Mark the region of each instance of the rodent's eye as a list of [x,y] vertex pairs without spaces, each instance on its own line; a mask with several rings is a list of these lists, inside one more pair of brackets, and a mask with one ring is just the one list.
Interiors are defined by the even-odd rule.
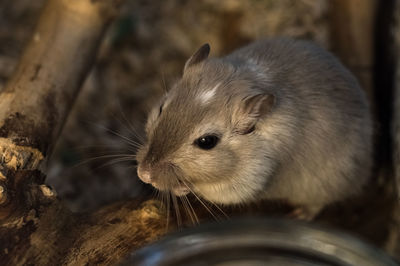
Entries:
[[202,149],[207,150],[211,149],[215,147],[219,141],[219,137],[215,135],[205,135],[195,140],[195,145]]

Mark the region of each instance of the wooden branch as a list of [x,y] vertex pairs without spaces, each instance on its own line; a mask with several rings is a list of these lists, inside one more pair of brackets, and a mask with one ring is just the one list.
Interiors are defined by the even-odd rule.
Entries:
[[36,169],[43,161],[59,134],[73,102],[93,62],[97,49],[106,26],[116,11],[115,1],[64,0],[50,0],[45,7],[36,30],[20,61],[19,65],[0,96],[0,143],[6,167],[14,169]]
[[112,205],[92,214],[84,215],[73,214],[55,199],[50,199],[47,205],[43,204],[38,210],[32,209],[28,215],[11,223],[3,224],[0,228],[0,235],[2,240],[0,244],[1,251],[0,260],[3,265],[115,265],[130,251],[134,250],[155,239],[165,233],[165,215],[159,211],[159,202],[150,200],[138,206],[137,202],[126,202]]
[[44,184],[45,163],[55,143],[82,84],[94,61],[97,49],[107,25],[115,15],[120,1],[114,0],[48,0],[32,38],[26,49],[14,74],[0,95],[0,258],[1,265],[57,265],[114,264],[129,251],[137,248],[165,233],[165,217],[157,201],[135,202],[126,202],[112,205],[94,213],[84,214],[72,214],[57,198],[54,191]]
[[330,13],[331,41],[333,52],[344,62],[357,77],[361,85],[372,100],[374,52],[374,35],[377,0],[332,0],[329,7]]
[[116,1],[62,0],[50,0],[44,8],[41,18],[31,40],[26,49],[15,72],[10,79],[0,96],[0,185],[2,193],[0,199],[1,205],[12,204],[7,208],[3,208],[0,212],[0,219],[7,215],[6,209],[13,210],[17,201],[14,199],[25,183],[29,182],[30,174],[18,175],[19,179],[12,179],[16,171],[25,170],[44,170],[44,163],[61,130],[67,116],[77,94],[93,62],[97,49],[106,26],[116,12]]

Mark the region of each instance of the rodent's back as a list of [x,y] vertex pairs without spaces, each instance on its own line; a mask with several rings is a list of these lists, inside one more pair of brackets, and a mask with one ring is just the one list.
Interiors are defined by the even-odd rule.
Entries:
[[[280,139],[283,155],[280,168],[274,180],[274,186],[268,187],[268,197],[278,197],[286,193],[296,197],[295,201],[302,201],[307,204],[312,197],[301,192],[321,194],[325,190],[318,198],[321,202],[330,202],[342,198],[359,190],[368,178],[371,164],[372,142],[372,124],[366,98],[358,83],[351,73],[331,54],[311,43],[304,41],[296,41],[288,39],[258,41],[227,56],[226,60],[233,62],[246,62],[261,66],[270,83],[268,87],[277,97],[277,105],[270,118],[265,121],[266,138],[274,137]],[[286,128],[286,132],[270,131],[271,123],[277,123],[273,128]]]
[[353,106],[357,106],[357,110],[364,114],[368,109],[368,105],[364,94],[355,78],[333,55],[316,45],[310,42],[281,38],[283,39],[262,40],[240,49],[225,57],[230,61],[243,60],[247,62],[253,62],[262,66],[271,83],[280,87],[281,93],[288,93],[288,97],[296,95],[299,100],[306,99],[307,104],[321,105],[321,99],[338,104],[343,103],[344,109],[349,109]]

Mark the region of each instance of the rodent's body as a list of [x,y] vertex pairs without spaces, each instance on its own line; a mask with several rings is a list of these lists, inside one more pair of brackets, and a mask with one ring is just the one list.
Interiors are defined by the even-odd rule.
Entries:
[[[304,206],[312,216],[324,206],[358,192],[369,177],[372,157],[372,125],[366,97],[353,76],[331,54],[308,42],[283,39],[259,41],[240,49],[225,57],[206,59],[208,52],[200,51],[188,61],[182,78],[164,98],[162,110],[157,106],[150,117],[147,127],[148,143],[138,154],[139,167],[138,172],[141,179],[162,190],[169,190],[184,194],[189,190],[214,203],[227,204],[245,203],[263,198],[284,199],[296,205]],[[201,149],[194,140],[208,134],[217,136],[217,144],[211,149]]]

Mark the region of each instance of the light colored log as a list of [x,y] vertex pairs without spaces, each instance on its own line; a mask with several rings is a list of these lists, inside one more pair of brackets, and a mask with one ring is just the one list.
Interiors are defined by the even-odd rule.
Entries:
[[62,0],[49,0],[43,11],[40,21],[23,55],[15,72],[0,95],[0,144],[1,156],[10,156],[6,160],[14,163],[4,166],[16,169],[37,169],[51,150],[60,132],[77,94],[92,64],[106,26],[117,10],[116,1]]
[[372,101],[373,97],[373,77],[374,55],[374,40],[377,4],[377,0],[333,0],[329,2],[330,4],[330,28],[331,36],[330,41],[332,50],[357,77],[361,85],[365,90]]

